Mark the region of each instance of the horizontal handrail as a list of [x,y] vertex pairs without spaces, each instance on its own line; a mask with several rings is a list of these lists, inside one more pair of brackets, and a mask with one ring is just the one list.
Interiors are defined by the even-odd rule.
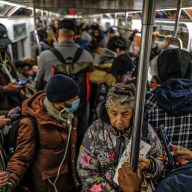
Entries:
[[[136,31],[137,30],[130,29],[123,27],[115,26],[111,26],[111,28],[116,28],[121,29],[132,32]],[[137,31],[137,33],[142,33],[139,31]]]

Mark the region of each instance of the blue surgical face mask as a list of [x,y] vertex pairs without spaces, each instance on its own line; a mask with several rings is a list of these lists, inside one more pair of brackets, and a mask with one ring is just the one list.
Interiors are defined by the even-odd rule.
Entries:
[[72,105],[69,109],[68,107],[68,112],[74,113],[72,112],[74,112],[78,109],[80,101],[79,97],[78,99],[73,102],[72,101]]
[[61,114],[65,112],[65,111],[69,113],[72,113],[76,111],[79,105],[80,101],[79,97],[78,99],[73,102],[72,103],[70,108],[67,108],[63,106],[62,105],[63,109],[59,112],[59,116],[61,120],[65,121],[66,120],[62,118]]

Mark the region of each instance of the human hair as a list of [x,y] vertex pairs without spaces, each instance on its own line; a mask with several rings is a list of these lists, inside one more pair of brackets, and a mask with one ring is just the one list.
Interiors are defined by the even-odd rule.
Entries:
[[116,104],[118,103],[119,104],[124,108],[132,108],[133,110],[135,103],[135,97],[136,89],[134,84],[132,83],[128,84],[120,83],[115,83],[109,90],[106,99],[106,105],[105,103],[106,108],[112,107]]
[[59,36],[67,38],[73,38],[74,34],[75,34],[74,31],[68,29],[62,28],[63,29],[59,29]]
[[128,45],[126,41],[123,37],[119,36],[112,36],[114,37],[110,38],[109,42],[108,40],[107,48],[115,52],[117,51],[115,50],[119,48],[121,50],[126,50],[128,49]]

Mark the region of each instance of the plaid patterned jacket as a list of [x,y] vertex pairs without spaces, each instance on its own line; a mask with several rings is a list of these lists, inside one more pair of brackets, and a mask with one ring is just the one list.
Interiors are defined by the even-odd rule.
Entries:
[[150,92],[146,94],[144,118],[158,131],[159,128],[165,127],[169,141],[173,144],[182,146],[187,148],[192,151],[192,112],[184,115],[177,116],[171,115],[166,112],[160,107],[159,107],[157,102],[152,92]]

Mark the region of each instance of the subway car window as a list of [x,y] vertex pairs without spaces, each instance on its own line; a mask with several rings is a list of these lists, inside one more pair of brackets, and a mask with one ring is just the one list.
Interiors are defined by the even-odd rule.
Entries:
[[24,16],[28,16],[32,15],[32,10],[31,9],[21,8],[23,7],[19,8],[18,10],[14,12],[12,16],[22,16],[23,15]]
[[0,3],[0,16],[2,16],[6,15],[7,12],[13,8],[13,6],[8,5]]

